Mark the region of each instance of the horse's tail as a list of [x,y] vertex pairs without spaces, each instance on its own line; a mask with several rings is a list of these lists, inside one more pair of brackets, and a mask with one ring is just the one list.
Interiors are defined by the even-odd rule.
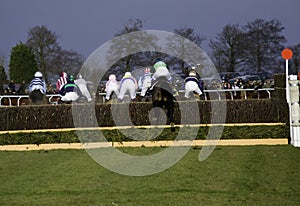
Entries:
[[32,91],[29,95],[31,102],[31,103],[36,105],[39,104],[47,104],[48,100],[47,102],[46,97],[40,90],[36,90]]

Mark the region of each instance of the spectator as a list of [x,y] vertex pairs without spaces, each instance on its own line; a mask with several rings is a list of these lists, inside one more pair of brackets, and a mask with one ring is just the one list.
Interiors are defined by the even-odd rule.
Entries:
[[138,82],[139,87],[141,90],[141,96],[143,97],[145,96],[147,91],[151,86],[152,76],[152,72],[151,74],[150,69],[148,66],[144,71],[144,75],[140,77],[140,78]]
[[15,84],[13,80],[10,80],[10,82],[8,86],[9,87],[9,91],[11,94],[15,94],[16,93]]
[[79,89],[77,85],[74,82],[74,77],[75,76],[71,75],[67,78],[67,83],[65,84],[64,85],[60,91],[61,96],[62,94],[61,101],[66,102],[73,102],[77,101],[79,97],[78,92],[79,94]]
[[27,86],[25,80],[23,80],[19,88],[18,93],[19,94],[24,95],[25,93],[26,95],[28,91],[27,90]]
[[257,81],[257,83],[254,88],[255,90],[262,89],[264,84],[262,80],[258,80],[260,81]]
[[[237,90],[243,88],[243,87],[239,79],[237,78],[235,82],[233,83],[232,88],[233,90]],[[236,99],[240,99],[241,97],[241,91],[234,91],[234,98]]]
[[57,93],[61,93],[60,92],[63,87],[67,82],[67,73],[63,72],[62,73],[61,71],[60,76],[56,83],[56,89]]
[[46,90],[46,94],[55,94],[56,92],[56,88],[53,87],[51,83],[48,83],[47,86]]
[[224,82],[223,87],[225,89],[231,89],[232,88],[230,83],[228,82]]
[[246,88],[249,89],[254,89],[255,87],[255,83],[257,82],[249,80]]
[[92,100],[90,93],[87,88],[87,83],[85,79],[84,80],[81,74],[78,74],[78,78],[74,81],[77,86],[78,86],[83,97],[85,97],[88,102],[91,102]]
[[263,88],[271,88],[272,86],[272,81],[269,79],[267,79],[263,85],[262,89]]
[[116,79],[116,78],[115,74],[110,74],[109,77],[108,81],[106,83],[105,87],[106,95],[105,99],[106,101],[110,100],[113,93],[118,97],[119,95],[119,83]]
[[130,72],[126,72],[121,81],[120,86],[120,92],[118,96],[119,101],[123,101],[124,97],[126,93],[129,93],[131,100],[134,100],[136,97],[136,90],[138,89],[138,85],[136,79],[133,77],[132,76]]

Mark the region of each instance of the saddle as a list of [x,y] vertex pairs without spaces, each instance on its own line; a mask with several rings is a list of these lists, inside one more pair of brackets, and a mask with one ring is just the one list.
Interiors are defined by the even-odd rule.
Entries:
[[153,81],[151,86],[148,90],[149,92],[153,91],[154,88],[157,87],[161,88],[167,91],[172,94],[174,93],[174,89],[172,84],[164,77],[162,77],[158,79],[154,81]]

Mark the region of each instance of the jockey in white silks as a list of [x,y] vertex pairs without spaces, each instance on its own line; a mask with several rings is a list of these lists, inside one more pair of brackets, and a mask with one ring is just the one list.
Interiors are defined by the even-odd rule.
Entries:
[[154,64],[155,73],[153,74],[152,78],[155,82],[156,81],[162,78],[166,79],[167,81],[171,81],[171,75],[168,69],[166,64],[162,61],[158,61],[158,62]]
[[106,93],[106,97],[105,98],[107,101],[110,100],[110,96],[114,93],[115,93],[115,95],[119,96],[119,83],[116,79],[116,78],[115,74],[110,74],[109,77],[108,82],[107,80],[105,89]]
[[202,93],[199,87],[199,79],[195,76],[197,76],[196,72],[193,70],[189,72],[189,76],[184,80],[185,82],[185,93],[184,97],[187,98],[191,97],[190,96],[190,92],[191,93],[195,92],[196,93],[200,96],[202,95]]
[[87,83],[85,79],[84,80],[81,74],[78,74],[78,78],[74,81],[77,86],[79,87],[81,95],[85,97],[89,103],[90,101],[91,103],[92,99],[90,93],[87,88]]
[[132,76],[130,72],[126,72],[122,79],[120,83],[120,92],[118,96],[118,99],[122,101],[123,100],[126,93],[129,93],[131,100],[135,99],[136,97],[136,90],[138,89],[138,85],[136,79],[133,77]]
[[151,74],[150,69],[148,66],[144,71],[144,75],[140,77],[139,81],[138,82],[139,87],[141,90],[141,94],[139,94],[143,97],[144,97],[147,91],[151,86],[152,80],[152,72]]

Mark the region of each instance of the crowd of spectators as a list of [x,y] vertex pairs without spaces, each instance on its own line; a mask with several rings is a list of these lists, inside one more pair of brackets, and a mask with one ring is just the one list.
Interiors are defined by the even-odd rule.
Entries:
[[274,83],[273,79],[259,80],[246,80],[246,81],[239,78],[236,78],[234,82],[222,81],[222,82],[219,80],[211,80],[210,82],[204,81],[203,82],[203,86],[204,90],[209,90],[216,89],[220,90],[225,89],[233,89],[231,90],[240,89],[254,89],[254,90],[266,88],[272,88],[274,87]]
[[[24,79],[21,83],[15,83],[14,80],[9,80],[11,81],[7,84],[2,84],[2,86],[0,90],[0,95],[28,95],[29,93],[28,86],[29,88],[29,83],[26,83]],[[48,84],[47,85],[47,94],[57,94],[57,93],[54,86],[50,83]]]

